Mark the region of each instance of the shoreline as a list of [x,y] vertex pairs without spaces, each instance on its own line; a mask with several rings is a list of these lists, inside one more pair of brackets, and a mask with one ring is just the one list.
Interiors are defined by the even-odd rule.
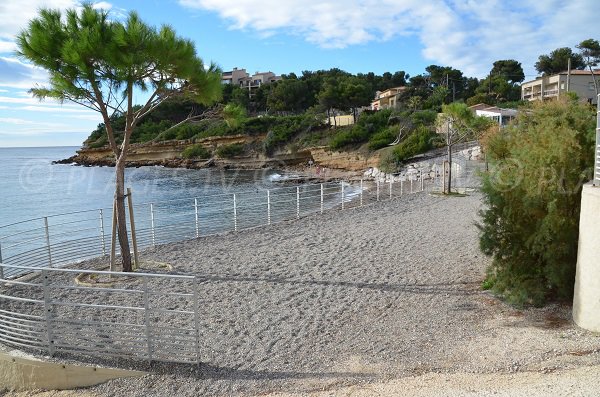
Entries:
[[[100,396],[135,393],[146,396],[173,395],[266,395],[270,393],[312,393],[316,391],[373,385],[387,379],[399,379],[422,374],[512,374],[516,372],[543,372],[600,364],[600,342],[594,334],[575,327],[570,321],[570,307],[558,304],[520,310],[508,306],[479,288],[489,260],[479,252],[476,229],[472,225],[482,204],[479,193],[464,197],[440,197],[419,193],[342,212],[334,211],[272,226],[158,246],[143,253],[143,259],[170,263],[177,274],[195,274],[202,278],[199,298],[202,305],[202,364],[196,369],[170,364],[156,364],[149,367],[153,374],[134,380],[115,380],[88,390]],[[180,307],[181,302],[171,301],[172,308]],[[174,292],[171,287],[164,285],[165,293]]]

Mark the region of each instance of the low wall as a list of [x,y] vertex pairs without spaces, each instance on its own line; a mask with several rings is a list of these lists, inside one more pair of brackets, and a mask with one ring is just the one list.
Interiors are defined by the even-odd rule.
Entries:
[[583,186],[580,217],[578,255],[573,307],[573,319],[580,327],[600,333],[600,187],[594,187],[591,183]]
[[0,352],[0,391],[5,390],[18,391],[39,389],[48,390],[61,390],[92,386],[112,379],[143,376],[145,372],[116,369],[55,363],[14,356],[6,352]]

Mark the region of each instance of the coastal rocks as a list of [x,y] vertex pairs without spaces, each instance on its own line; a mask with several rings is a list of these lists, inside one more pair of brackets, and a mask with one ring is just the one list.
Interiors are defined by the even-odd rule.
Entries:
[[320,166],[335,169],[342,169],[350,171],[362,171],[367,168],[371,167],[375,167],[379,165],[379,152],[376,152],[369,156],[363,154],[358,152],[344,152],[332,151],[326,146],[309,148],[313,161]]

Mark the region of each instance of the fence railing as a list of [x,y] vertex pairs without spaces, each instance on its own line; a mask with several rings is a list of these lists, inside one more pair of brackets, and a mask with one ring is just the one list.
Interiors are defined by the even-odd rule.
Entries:
[[[271,189],[256,189],[226,194],[133,204],[137,245],[141,249],[178,241],[263,226],[322,212],[334,208],[344,209],[423,190],[427,186],[433,188],[441,178],[420,172],[402,174],[375,181],[357,181],[350,183],[338,181],[319,184],[302,184]],[[97,209],[52,215],[0,226],[0,263],[26,267],[61,267],[91,258],[106,256],[110,253],[112,209]],[[0,269],[0,277],[17,277],[25,271],[8,270],[3,275]]]
[[[203,359],[202,320],[199,315],[198,288],[202,281],[197,275],[184,275],[112,272],[97,270],[98,264],[68,266],[89,258],[107,257],[110,250],[110,210],[99,209],[37,218],[0,227],[0,343],[18,348],[41,351],[50,355],[67,354],[83,357],[107,358],[114,357],[139,360],[196,363]],[[229,231],[236,231],[279,222],[333,209],[343,210],[426,190],[441,190],[443,176],[438,171],[440,166],[375,179],[366,181],[308,184],[265,190],[256,190],[207,197],[135,204],[135,212],[138,246],[142,248]],[[100,278],[109,279],[103,283],[95,282]]]
[[[0,290],[0,342],[10,346],[41,351],[49,355],[65,354],[106,358],[117,357],[153,361],[195,363],[201,361],[201,352],[199,346],[200,325],[198,317],[198,298],[197,289],[200,284],[195,276],[156,274],[108,272],[72,269],[34,268],[2,264],[5,273],[10,270],[22,270],[35,271],[25,279],[16,280],[2,279]],[[79,279],[105,277],[111,279],[102,286],[82,285],[72,282],[77,275]]]

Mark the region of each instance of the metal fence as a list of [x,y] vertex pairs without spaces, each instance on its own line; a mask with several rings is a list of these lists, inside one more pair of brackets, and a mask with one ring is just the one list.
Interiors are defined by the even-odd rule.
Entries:
[[[65,354],[103,358],[134,358],[139,360],[196,363],[201,361],[197,290],[200,283],[194,276],[159,274],[120,273],[70,269],[26,268],[34,271],[25,279],[13,280],[3,279],[0,288],[0,342],[6,345],[43,352],[49,355]],[[99,287],[77,284],[72,281],[76,277],[110,277],[110,281]],[[4,271],[24,270],[22,266],[15,266],[3,264]],[[169,288],[167,284],[173,284],[176,288]]]
[[[50,355],[66,353],[77,356],[100,358],[115,357],[139,360],[195,363],[202,361],[202,354],[207,348],[201,339],[202,327],[198,312],[198,288],[202,281],[198,276],[188,275],[106,272],[83,264],[71,265],[89,258],[107,257],[110,250],[110,210],[98,209],[43,217],[0,227],[0,343],[19,348],[42,351]],[[138,245],[142,248],[224,232],[241,230],[280,222],[334,209],[343,210],[422,191],[442,190],[441,165],[430,164],[417,170],[409,170],[397,175],[381,175],[369,181],[337,182],[289,186],[276,189],[247,191],[208,197],[175,200],[157,203],[143,203],[134,205]],[[105,284],[73,282],[76,276],[90,279],[109,278]]]

